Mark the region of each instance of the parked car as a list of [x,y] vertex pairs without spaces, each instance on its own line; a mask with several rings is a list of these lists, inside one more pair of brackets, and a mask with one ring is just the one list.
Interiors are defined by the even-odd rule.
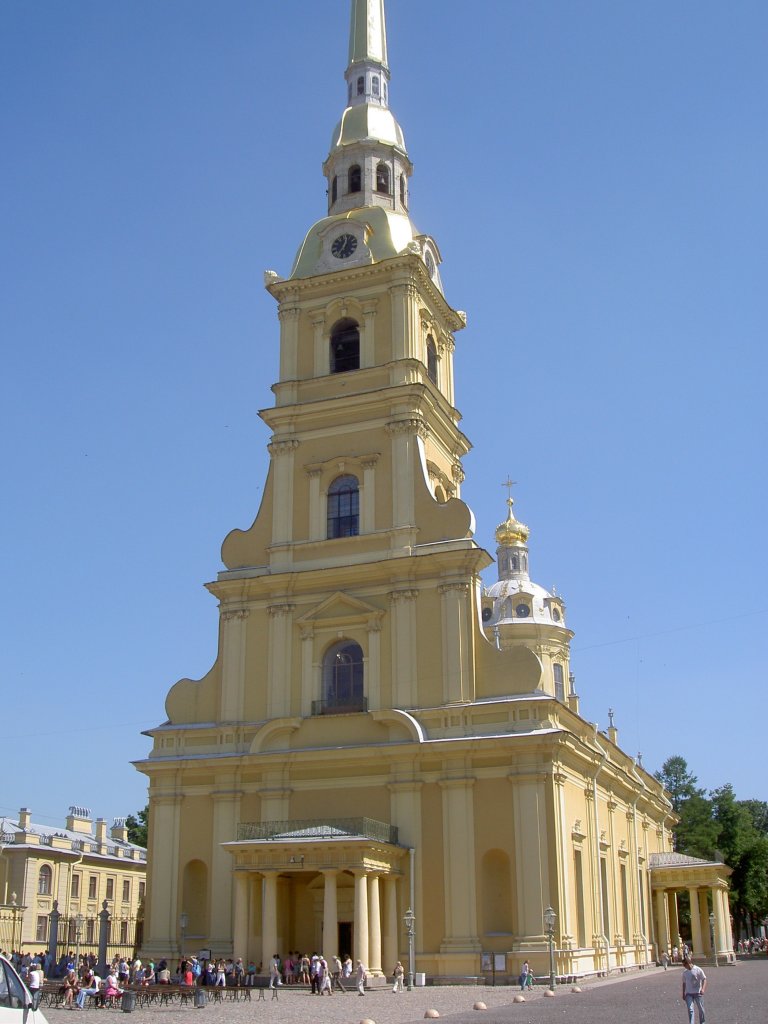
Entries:
[[6,958],[0,955],[0,1024],[48,1024],[41,1010],[34,1011],[32,996],[16,970]]

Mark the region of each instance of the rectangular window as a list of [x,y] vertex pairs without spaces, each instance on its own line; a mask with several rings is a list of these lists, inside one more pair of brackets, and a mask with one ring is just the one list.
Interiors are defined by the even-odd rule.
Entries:
[[85,940],[88,945],[93,945],[95,938],[95,918],[88,918],[86,921],[86,933]]
[[601,901],[602,905],[602,927],[603,933],[610,944],[610,929],[609,906],[608,881],[607,862],[606,858],[600,858]]
[[582,855],[580,850],[574,850],[574,870],[576,905],[577,929],[577,937],[578,945],[581,949],[586,947],[586,932],[584,898],[584,890],[582,866]]
[[644,883],[642,869],[638,869],[639,887],[639,902],[640,924],[640,929],[643,935],[646,932],[645,917]]
[[120,926],[120,941],[122,945],[128,945],[129,941],[128,936],[128,921],[122,919]]
[[122,898],[123,902],[130,902],[130,880],[123,880],[122,889]]
[[106,883],[106,899],[110,901],[114,900],[114,878],[107,878]]
[[41,915],[37,917],[36,930],[36,942],[41,943],[45,943],[47,940],[47,933],[48,919],[46,915]]
[[144,900],[145,896],[145,889],[146,885],[144,881],[140,881],[138,887],[138,898],[140,902]]
[[620,879],[621,895],[623,918],[623,934],[625,942],[629,943],[630,937],[629,910],[628,897],[628,890],[626,865],[622,864],[620,867]]
[[97,876],[89,875],[89,880],[88,899],[96,899],[98,891],[98,880]]
[[80,874],[73,874],[71,881],[71,897],[74,899],[78,899],[80,894]]

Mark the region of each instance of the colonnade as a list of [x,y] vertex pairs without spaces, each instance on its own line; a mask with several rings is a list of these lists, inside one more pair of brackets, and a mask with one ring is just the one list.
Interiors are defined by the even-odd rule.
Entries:
[[[338,949],[339,915],[339,877],[341,869],[323,868],[288,872],[294,881],[304,878],[309,882],[321,876],[323,880],[322,905],[322,954],[329,961],[335,955],[351,952],[354,960],[361,959],[372,975],[387,974],[398,958],[399,932],[397,876],[360,869],[347,869],[353,878],[352,950]],[[261,870],[257,872],[241,869],[234,872],[234,955],[256,959],[258,950],[251,947],[260,947],[262,963],[266,964],[275,951],[283,952],[308,940],[292,935],[281,935],[278,879],[288,874],[283,870]],[[254,900],[254,885],[260,889],[261,901]],[[259,927],[259,908],[260,912],[260,935],[253,935],[253,929]]]
[[[685,886],[689,896],[691,912],[691,943],[694,955],[733,959],[733,942],[727,888],[720,886]],[[678,910],[678,889],[655,889],[657,936],[659,955],[671,951],[673,947],[680,945],[680,928]],[[714,925],[711,929],[710,912],[714,919]]]

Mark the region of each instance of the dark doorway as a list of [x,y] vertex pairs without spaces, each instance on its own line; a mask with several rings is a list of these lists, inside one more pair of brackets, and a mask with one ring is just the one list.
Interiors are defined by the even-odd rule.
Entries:
[[353,950],[353,927],[352,922],[338,922],[338,946],[337,953],[343,959],[347,954],[352,958]]

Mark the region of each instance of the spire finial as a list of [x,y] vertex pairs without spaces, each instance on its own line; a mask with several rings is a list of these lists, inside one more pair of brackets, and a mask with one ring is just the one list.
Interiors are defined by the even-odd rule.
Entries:
[[349,65],[365,62],[372,62],[388,69],[386,29],[384,6],[384,0],[352,0],[351,13],[349,55]]
[[507,489],[508,494],[507,503],[509,510],[509,518],[512,518],[512,508],[514,504],[514,500],[512,497],[512,487],[517,485],[517,481],[512,480],[509,474],[507,478],[502,484],[503,487]]

